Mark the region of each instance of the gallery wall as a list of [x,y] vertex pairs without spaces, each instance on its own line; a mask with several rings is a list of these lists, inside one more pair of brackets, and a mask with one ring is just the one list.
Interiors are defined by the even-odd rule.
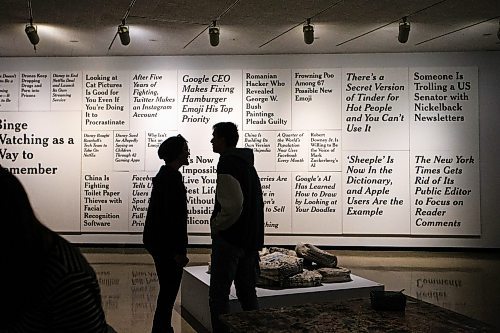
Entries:
[[209,218],[214,201],[217,155],[212,152],[210,142],[212,125],[220,121],[234,121],[240,129],[239,147],[252,148],[263,187],[265,204],[266,243],[288,245],[302,241],[331,246],[467,247],[489,248],[500,247],[497,202],[499,156],[495,143],[500,99],[498,95],[500,59],[497,52],[476,53],[236,56],[64,58],[3,58],[0,65],[0,164],[15,173],[25,185],[37,213],[43,222],[72,241],[80,243],[140,243],[152,179],[163,162],[156,157],[159,144],[169,136],[181,134],[188,139],[191,152],[190,165],[181,169],[188,192],[189,230],[191,244],[209,244]]

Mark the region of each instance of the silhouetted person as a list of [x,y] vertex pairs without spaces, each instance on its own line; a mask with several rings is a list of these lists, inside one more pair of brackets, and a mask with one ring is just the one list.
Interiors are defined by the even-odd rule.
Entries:
[[258,302],[255,289],[257,275],[259,271],[259,260],[258,251],[262,249],[264,238],[264,210],[262,192],[260,180],[255,169],[253,151],[247,148],[236,148],[239,137],[236,125],[230,122],[224,122],[213,125],[213,136],[211,140],[213,151],[220,154],[217,170],[217,177],[216,198],[211,221],[212,250],[211,257],[211,272],[209,294],[212,327],[214,332],[223,332],[228,331],[219,320],[219,315],[229,312],[229,297],[231,284],[234,282],[238,298],[244,311],[258,309]]
[[143,238],[144,245],[153,258],[155,263],[160,288],[157,301],[157,305],[152,328],[152,333],[165,332],[173,332],[171,321],[173,308],[180,284],[184,267],[189,261],[186,255],[188,239],[187,232],[187,196],[181,173],[178,171],[182,165],[189,165],[189,150],[186,139],[179,135],[167,139],[160,146],[158,150],[158,156],[166,162],[153,179],[153,185],[144,229]]
[[[2,312],[0,327],[0,333],[20,332],[25,333],[63,333],[74,332],[91,333],[108,332],[108,327],[102,307],[99,285],[94,271],[76,247],[40,223],[34,213],[27,195],[20,181],[7,170],[0,166],[0,241],[1,271],[0,277]],[[109,332],[115,332],[110,326]]]

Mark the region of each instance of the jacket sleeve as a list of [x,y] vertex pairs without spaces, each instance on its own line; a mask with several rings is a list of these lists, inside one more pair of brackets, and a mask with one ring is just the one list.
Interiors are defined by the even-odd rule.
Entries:
[[187,245],[187,214],[186,191],[180,174],[174,174],[170,173],[159,178],[154,182],[148,209],[144,231],[144,244],[150,253],[162,254],[166,255],[185,254]]
[[243,195],[240,184],[236,178],[228,174],[219,174],[217,177],[217,188],[216,193],[217,201],[220,203],[221,209],[217,215],[211,220],[211,229],[214,231],[219,231],[227,229],[237,221],[241,214],[243,207]]
[[175,254],[185,255],[188,241],[187,234],[187,214],[186,191],[180,174],[177,174],[173,180],[172,178],[167,191],[165,206],[166,213],[170,216],[163,222],[167,222],[171,218],[169,229],[165,234],[169,234],[168,239],[171,244],[174,256]]

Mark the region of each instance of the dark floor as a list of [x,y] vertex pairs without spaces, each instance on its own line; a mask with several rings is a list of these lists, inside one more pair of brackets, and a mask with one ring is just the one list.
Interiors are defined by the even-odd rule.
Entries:
[[[472,252],[443,252],[355,250],[335,250],[331,252],[338,256],[340,266],[349,268],[356,275],[384,284],[387,290],[403,290],[406,294],[485,322],[500,328],[500,253]],[[157,281],[154,266],[150,256],[141,249],[133,248],[81,248],[85,255],[96,271],[100,283],[104,307],[108,322],[120,333],[149,332],[155,307],[157,288]],[[180,292],[176,304],[173,319],[175,332],[196,332],[191,321],[180,317]],[[209,260],[209,249],[189,249],[190,265],[205,265]]]

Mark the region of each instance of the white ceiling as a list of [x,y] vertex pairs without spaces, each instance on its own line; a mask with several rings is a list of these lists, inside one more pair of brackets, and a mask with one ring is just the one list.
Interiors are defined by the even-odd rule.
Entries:
[[[130,29],[131,45],[122,46],[118,37],[108,51],[119,24],[129,8],[130,0],[32,0],[33,23],[37,26],[40,41],[35,52],[23,30],[29,20],[28,1],[18,0],[0,0],[0,56],[82,56],[185,55],[336,53],[420,52],[439,51],[500,51],[500,41],[497,36],[499,30],[500,0],[278,0],[215,0],[211,1],[189,0],[137,0],[130,12],[126,22]],[[408,15],[411,26],[409,41],[405,44],[397,42],[398,20]],[[219,16],[218,24],[221,30],[219,47],[212,47],[209,43],[207,26]],[[303,42],[302,22],[311,17],[315,30],[315,42],[309,46]],[[384,25],[386,26],[341,45],[340,44]],[[290,29],[287,33],[265,45],[261,45]],[[188,45],[186,45],[202,31],[201,35]]]

